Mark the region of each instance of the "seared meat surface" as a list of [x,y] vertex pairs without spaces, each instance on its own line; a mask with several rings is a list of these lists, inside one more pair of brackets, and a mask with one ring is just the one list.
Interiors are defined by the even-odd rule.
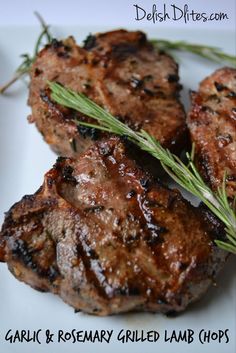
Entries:
[[201,174],[213,189],[217,189],[222,183],[225,170],[227,174],[227,190],[228,196],[233,198],[236,194],[236,69],[230,68],[223,68],[218,70],[201,82],[198,92],[192,94],[192,108],[188,116],[188,126],[190,130],[192,140],[195,144],[196,152],[196,159]]
[[12,207],[7,214],[0,235],[0,260],[7,262],[9,268],[16,278],[27,283],[38,290],[50,291],[58,295],[75,309],[98,315],[106,315],[129,311],[154,311],[166,313],[185,309],[187,305],[200,297],[210,285],[224,262],[226,253],[215,246],[213,240],[217,235],[214,231],[219,227],[210,227],[207,215],[184,200],[178,191],[165,188],[151,178],[149,174],[142,171],[128,155],[123,142],[115,137],[96,144],[76,160],[60,157],[55,165],[45,176],[43,185],[34,195],[26,196]]
[[180,89],[177,65],[172,58],[163,53],[158,53],[148,41],[143,32],[130,32],[123,30],[119,30],[88,37],[83,47],[79,47],[71,36],[63,41],[54,40],[41,51],[31,69],[31,80],[29,98],[28,102],[32,109],[30,121],[34,122],[48,144],[60,155],[71,157],[76,157],[104,134],[93,129],[82,127],[78,128],[72,119],[77,118],[88,121],[89,119],[71,110],[60,107],[50,100],[50,92],[47,87],[47,81],[55,81],[78,92],[83,93],[117,117],[136,130],[143,128],[157,138],[164,146],[178,152],[186,143],[186,130],[184,110],[178,98]]

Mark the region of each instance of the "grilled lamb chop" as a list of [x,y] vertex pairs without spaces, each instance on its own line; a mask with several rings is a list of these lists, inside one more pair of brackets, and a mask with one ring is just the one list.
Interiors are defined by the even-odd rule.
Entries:
[[76,160],[60,157],[55,165],[45,176],[44,184],[34,195],[26,196],[12,207],[7,214],[0,235],[0,259],[6,262],[11,272],[20,280],[41,291],[50,291],[58,295],[75,309],[98,315],[105,315],[137,310],[168,313],[185,309],[187,305],[200,297],[211,284],[225,260],[225,252],[215,246],[213,240],[217,227],[210,227],[205,215],[199,209],[192,206],[175,190],[170,190],[153,181],[149,174],[141,170],[133,160],[128,157],[124,144],[117,137],[109,140],[100,142],[91,147],[86,153]]
[[63,41],[54,40],[41,51],[31,69],[31,80],[29,98],[28,102],[32,109],[32,114],[29,120],[34,122],[48,144],[60,155],[77,158],[80,153],[88,148],[95,140],[106,135],[91,128],[79,127],[72,120],[77,117],[88,122],[89,119],[71,110],[60,107],[50,100],[50,92],[47,87],[47,81],[57,81],[66,87],[85,94],[90,98],[136,130],[143,128],[157,138],[165,146],[175,151],[180,150],[186,143],[186,135],[185,114],[182,106],[178,99],[180,89],[177,65],[172,58],[163,53],[158,53],[148,41],[142,32],[130,32],[123,30],[119,30],[88,37],[83,47],[79,47],[71,36]]
[[227,173],[227,193],[230,198],[236,197],[236,69],[230,68],[223,68],[218,70],[201,82],[198,93],[192,93],[192,108],[188,116],[188,126],[190,130],[192,140],[195,144],[196,150],[196,160],[199,166],[199,170],[204,178],[213,189],[217,189],[222,183],[225,170]]

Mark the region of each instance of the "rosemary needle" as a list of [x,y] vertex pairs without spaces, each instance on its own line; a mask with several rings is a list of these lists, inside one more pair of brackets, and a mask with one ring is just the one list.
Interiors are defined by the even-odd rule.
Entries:
[[[189,52],[193,54],[209,60],[220,63],[224,62],[229,64],[234,67],[236,67],[236,56],[230,55],[223,52],[220,48],[204,45],[197,44],[193,44],[183,41],[170,41],[163,39],[153,39],[149,41],[154,45],[157,50],[162,51],[170,52],[171,54],[175,51],[182,51]],[[0,87],[0,94],[4,93],[12,84],[25,75],[29,73],[29,70],[37,55],[42,45],[43,39],[46,39],[46,43],[50,43],[52,38],[49,32],[49,27],[44,21],[42,17],[39,13],[35,12],[35,14],[41,24],[42,30],[36,42],[34,53],[32,57],[28,54],[22,54],[23,62],[17,69],[14,76],[7,83]]]
[[215,242],[219,247],[236,254],[236,220],[235,209],[231,208],[226,195],[225,184],[225,176],[222,186],[217,192],[213,192],[204,182],[193,163],[193,152],[191,155],[187,153],[188,165],[185,165],[176,155],[172,154],[169,150],[162,147],[156,139],[143,130],[136,132],[113,116],[84,95],[65,88],[56,83],[49,82],[49,86],[52,92],[51,98],[61,105],[78,111],[96,120],[99,125],[82,122],[75,120],[78,125],[83,125],[89,127],[95,128],[126,137],[141,148],[142,150],[146,151],[159,160],[166,171],[178,184],[195,196],[197,196],[224,224],[228,242],[217,240]]
[[221,49],[216,47],[198,44],[194,44],[183,41],[170,41],[162,39],[152,39],[151,42],[154,46],[154,47],[160,51],[164,51],[172,53],[174,51],[180,51],[189,52],[193,54],[212,61],[219,63],[226,63],[236,68],[236,56],[224,53]]
[[6,83],[0,87],[0,94],[2,94],[13,84],[17,81],[24,76],[29,73],[30,68],[32,64],[35,60],[39,51],[43,45],[44,39],[46,39],[46,43],[50,43],[52,39],[52,38],[49,32],[49,26],[45,23],[43,19],[39,13],[35,12],[35,15],[38,19],[41,25],[42,29],[42,30],[36,42],[33,55],[31,56],[28,54],[22,54],[21,57],[23,60],[19,67],[17,68],[15,73],[13,77]]

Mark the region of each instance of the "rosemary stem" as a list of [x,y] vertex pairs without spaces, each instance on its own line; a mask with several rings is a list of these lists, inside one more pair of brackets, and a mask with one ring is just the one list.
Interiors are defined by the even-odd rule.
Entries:
[[36,11],[35,10],[34,14],[37,18],[39,21],[41,25],[42,29],[44,29],[48,42],[52,41],[51,40],[51,37],[48,31],[49,26],[46,24],[42,16]]
[[11,79],[6,83],[4,85],[0,86],[0,94],[3,94],[9,87],[26,74],[28,74],[30,70],[32,64],[35,60],[39,51],[43,44],[43,39],[46,39],[47,43],[51,42],[52,37],[51,36],[48,29],[49,27],[44,21],[40,14],[36,11],[35,14],[41,24],[42,30],[36,42],[33,54],[31,57],[29,54],[24,54],[20,56],[23,57],[23,61],[17,69],[15,73]]
[[0,86],[0,94],[2,94],[13,84],[26,74],[28,73],[28,69],[26,69],[19,72],[16,72],[14,76],[9,81],[4,84],[5,85]]
[[51,98],[59,104],[78,111],[83,114],[98,121],[99,125],[75,121],[75,123],[95,128],[126,137],[131,141],[160,161],[163,167],[173,180],[193,195],[198,197],[224,224],[226,233],[227,241],[224,242],[216,240],[216,244],[223,249],[236,254],[236,219],[235,210],[232,209],[228,201],[226,193],[226,178],[224,178],[222,186],[217,192],[213,192],[204,182],[193,163],[193,159],[194,147],[191,154],[186,154],[190,162],[186,165],[176,156],[166,149],[162,147],[156,139],[143,130],[139,132],[134,131],[128,126],[117,119],[108,112],[99,106],[84,95],[65,88],[57,83],[48,82],[50,88],[52,92]]

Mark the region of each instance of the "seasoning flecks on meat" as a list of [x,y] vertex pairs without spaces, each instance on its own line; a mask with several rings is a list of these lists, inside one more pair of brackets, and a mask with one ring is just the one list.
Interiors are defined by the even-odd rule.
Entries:
[[47,81],[57,81],[66,87],[83,93],[127,124],[136,130],[144,129],[158,139],[164,146],[179,152],[186,143],[186,133],[185,114],[182,106],[178,98],[180,89],[177,64],[171,57],[163,53],[158,53],[147,40],[145,34],[141,32],[131,32],[123,30],[118,30],[89,36],[85,42],[83,47],[79,47],[71,36],[63,41],[54,41],[39,53],[31,69],[31,82],[28,102],[32,109],[32,114],[29,120],[34,122],[46,141],[58,154],[71,157],[76,157],[98,139],[107,135],[93,129],[75,126],[74,119],[92,121],[88,118],[71,110],[60,107],[50,99],[50,91],[47,86]]
[[223,68],[216,71],[201,82],[198,92],[192,92],[192,107],[188,117],[188,126],[190,130],[191,138],[195,145],[195,155],[199,170],[204,178],[214,190],[221,186],[224,178],[224,173],[226,173],[226,190],[229,197],[233,199],[236,195],[236,69],[230,68]]
[[59,295],[63,300],[78,310],[97,315],[107,315],[130,311],[172,312],[184,310],[187,305],[201,297],[212,282],[225,261],[226,253],[214,244],[214,227],[209,226],[210,218],[184,200],[178,191],[168,189],[153,181],[152,177],[140,169],[134,161],[128,157],[128,152],[122,141],[116,137],[97,143],[77,159],[59,158],[56,164],[45,176],[44,184],[34,195],[26,196],[8,211],[0,234],[0,260],[7,262],[9,268],[16,278],[27,283],[38,290],[49,291]]

